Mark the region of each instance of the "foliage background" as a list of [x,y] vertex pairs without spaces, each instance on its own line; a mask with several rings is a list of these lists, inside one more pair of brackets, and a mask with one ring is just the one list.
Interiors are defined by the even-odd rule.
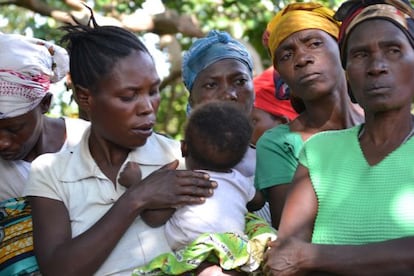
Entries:
[[[152,34],[152,42],[165,62],[160,64],[159,72],[163,71],[162,98],[156,126],[157,131],[167,134],[180,140],[186,116],[185,112],[188,94],[181,82],[180,70],[182,53],[187,50],[193,41],[213,29],[223,30],[246,43],[252,53],[255,60],[256,75],[272,64],[261,42],[261,37],[267,23],[277,11],[293,1],[285,0],[169,0],[138,0],[134,1],[122,0],[97,0],[85,2],[93,9],[99,24],[114,24],[122,26],[134,32],[140,37],[145,38],[145,34]],[[0,31],[6,33],[18,33],[58,42],[62,34],[58,27],[69,22],[74,18],[81,22],[85,15],[85,10],[78,0],[64,0],[60,1],[52,0],[0,0]],[[54,88],[55,98],[51,116],[78,116],[77,104],[72,101],[71,92],[64,84],[60,84]],[[338,7],[342,1],[336,0],[316,1],[334,9]],[[159,7],[157,13],[151,12],[154,7]]]

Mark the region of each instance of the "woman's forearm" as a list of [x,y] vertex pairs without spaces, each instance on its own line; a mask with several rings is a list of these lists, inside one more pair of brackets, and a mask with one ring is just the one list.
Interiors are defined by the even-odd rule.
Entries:
[[320,245],[310,244],[306,246],[303,265],[305,270],[326,272],[335,274],[346,275],[413,275],[414,271],[414,237],[408,237],[364,245]]
[[[50,221],[46,219],[42,219],[33,221],[39,223],[34,225],[35,229],[35,249],[41,270],[43,275],[91,275],[96,272],[110,254],[129,227],[142,210],[137,203],[137,200],[130,195],[124,194],[103,217],[99,220],[90,228],[80,235],[72,239],[71,234],[66,231],[58,230],[59,225],[53,230],[49,230]],[[35,211],[46,206],[43,204],[45,199],[39,199],[33,198],[32,203]],[[58,215],[56,215],[57,223],[62,227],[65,225],[70,228],[69,221],[59,223]],[[34,218],[39,218],[34,212]],[[57,205],[55,209],[61,208]]]

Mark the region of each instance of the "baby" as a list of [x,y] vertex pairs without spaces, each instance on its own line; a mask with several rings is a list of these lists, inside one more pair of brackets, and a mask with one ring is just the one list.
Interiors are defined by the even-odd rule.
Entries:
[[[184,139],[181,145],[182,155],[185,159],[186,169],[202,171],[209,175],[211,180],[216,182],[217,186],[212,197],[207,198],[203,204],[185,205],[175,209],[147,210],[142,213],[141,217],[149,226],[156,227],[165,224],[165,234],[171,248],[176,251],[186,246],[204,233],[233,233],[244,235],[245,227],[245,217],[248,211],[247,204],[249,203],[255,206],[263,206],[264,200],[262,196],[256,192],[252,179],[244,176],[232,167],[240,162],[248,148],[252,132],[252,127],[247,116],[238,106],[231,102],[224,102],[214,101],[201,105],[193,110],[186,125]],[[120,176],[119,182],[126,186],[137,181],[137,171],[140,167],[135,163],[130,163]]]
[[211,102],[203,105],[193,111],[186,126],[184,139],[181,148],[187,169],[204,171],[210,175],[210,179],[216,181],[218,185],[212,197],[208,198],[204,204],[184,206],[176,210],[171,218],[166,222],[165,233],[172,249],[178,249],[188,244],[203,233],[214,233],[231,232],[243,234],[245,225],[245,216],[247,212],[247,203],[255,198],[256,191],[251,180],[232,168],[240,162],[248,148],[252,130],[249,120],[241,110],[232,103],[222,102]]

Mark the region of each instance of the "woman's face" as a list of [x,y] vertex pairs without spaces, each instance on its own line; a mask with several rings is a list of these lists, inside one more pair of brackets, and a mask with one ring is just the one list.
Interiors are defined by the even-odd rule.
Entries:
[[251,123],[252,121],[253,130],[251,139],[251,143],[255,146],[258,140],[266,130],[273,128],[280,124],[287,123],[288,119],[285,117],[281,117],[275,116],[261,109],[256,108],[254,107],[250,115]]
[[295,96],[304,100],[311,100],[331,92],[339,85],[345,83],[345,79],[343,70],[340,61],[339,51],[337,43],[331,36],[322,30],[314,29],[308,29],[294,33],[284,40],[279,46],[275,52],[274,64],[283,80],[288,84]]
[[223,59],[212,64],[198,74],[195,80],[191,91],[189,100],[191,105],[193,108],[202,103],[214,100],[221,100],[234,101],[240,104],[247,114],[251,112],[254,96],[253,82],[248,68],[244,63],[239,61],[236,59]]
[[130,55],[120,60],[115,64],[111,73],[104,77],[98,85],[97,91],[93,92],[91,97],[89,114],[92,125],[92,130],[95,134],[112,143],[123,148],[132,149],[144,145],[148,137],[152,134],[160,101],[159,85],[160,81],[153,60],[147,53],[140,51],[133,51]]
[[[13,118],[3,119],[0,120],[0,158],[8,161],[17,160],[24,160],[27,155],[32,151],[39,139],[42,129],[42,114],[41,107],[39,106],[27,113]],[[26,161],[32,161],[31,159]]]
[[363,22],[356,26],[349,36],[347,44],[346,53],[347,59],[346,68],[349,84],[354,95],[359,104],[364,108],[366,112],[375,113],[405,107],[410,111],[414,88],[414,51],[405,34],[396,26],[392,23],[385,20],[376,19]]

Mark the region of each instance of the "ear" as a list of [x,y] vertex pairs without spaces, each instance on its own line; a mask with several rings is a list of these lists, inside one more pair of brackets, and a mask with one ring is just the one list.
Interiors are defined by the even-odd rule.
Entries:
[[182,157],[184,158],[188,156],[188,151],[187,144],[185,140],[181,140],[181,149]]
[[357,101],[351,89],[348,79],[349,79],[348,74],[348,73],[345,69],[345,74],[347,87],[347,91],[349,96],[352,103],[357,103]]
[[353,93],[349,84],[347,80],[347,88],[348,94],[352,103],[358,103],[354,95],[353,94]]
[[50,108],[52,99],[52,95],[51,93],[47,93],[43,98],[40,103],[39,105],[41,109],[42,114],[44,114],[48,112]]
[[284,116],[280,116],[279,118],[282,124],[286,124],[290,122],[290,119],[286,116],[282,115]]
[[186,107],[186,113],[187,117],[189,116],[192,110],[193,102],[193,98],[191,93],[188,98],[188,101]]
[[86,112],[87,113],[89,113],[91,100],[91,94],[90,90],[79,85],[76,85],[73,91],[74,91],[74,98],[80,109]]
[[188,98],[188,105],[190,105],[192,107],[194,105],[194,101],[193,96],[191,93]]

